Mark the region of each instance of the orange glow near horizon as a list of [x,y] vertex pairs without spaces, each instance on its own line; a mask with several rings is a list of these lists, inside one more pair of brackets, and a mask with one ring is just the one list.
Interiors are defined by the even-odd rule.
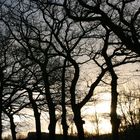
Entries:
[[[102,115],[111,113],[110,112],[110,93],[102,93],[100,94],[99,95],[99,102],[95,103],[97,104],[92,104],[89,106],[84,106],[81,112],[82,112],[82,116],[84,121],[85,119],[84,129],[86,133],[89,133],[95,135],[96,133],[97,125],[95,119],[95,114],[96,112],[99,120],[99,127],[98,125],[99,130],[99,134],[110,133],[111,133],[110,117],[104,118]],[[19,124],[23,124],[23,121],[25,121],[25,123],[24,124],[29,124],[28,128],[30,129],[28,131],[25,127],[26,131],[23,127],[23,133],[25,130],[26,133],[30,132],[35,131],[35,125],[34,118],[26,118],[21,118],[18,116],[14,116],[14,121],[18,123]],[[47,116],[48,114],[46,113],[42,113],[41,118],[42,133],[43,132],[48,132],[49,116]],[[76,129],[74,123],[69,126],[69,134],[74,134],[76,133]],[[63,132],[62,129],[61,122],[57,123],[56,132],[58,134]],[[30,109],[24,109],[22,113],[33,115],[33,111]],[[46,119],[47,117],[48,119]]]
[[96,114],[98,118],[97,118],[99,122],[98,123],[99,133],[102,134],[107,133],[111,133],[111,127],[109,113],[110,115],[110,101],[111,97],[110,93],[101,93],[99,96],[98,100],[99,100],[98,102],[93,105],[85,106],[82,110],[83,116],[86,116],[84,120],[85,120],[84,128],[86,132],[89,132],[91,134],[96,134],[97,124],[96,119],[95,121],[95,116]]

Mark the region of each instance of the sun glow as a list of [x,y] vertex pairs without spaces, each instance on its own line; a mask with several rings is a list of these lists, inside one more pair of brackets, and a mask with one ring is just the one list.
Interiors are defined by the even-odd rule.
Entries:
[[84,128],[86,132],[88,132],[92,134],[96,134],[97,133],[97,129],[98,129],[100,134],[106,133],[110,133],[111,131],[110,116],[109,118],[110,110],[110,101],[111,97],[110,93],[102,93],[98,95],[100,96],[99,97],[97,103],[92,104],[88,106],[85,106],[82,111],[83,115],[84,116],[85,116],[84,120],[85,120]]
[[[82,117],[85,122],[84,127],[85,132],[93,135],[97,134],[97,129],[99,130],[99,134],[110,133],[111,131],[110,119],[109,115],[110,111],[110,93],[102,93],[100,94],[99,95],[98,102],[96,103],[92,103],[89,105],[85,105],[82,109],[81,114],[82,112]],[[27,127],[23,128],[23,132],[26,131],[26,133],[27,133],[31,131],[35,131],[35,127],[34,118],[30,117],[31,118],[21,118],[21,117],[17,115],[14,116],[14,121],[19,124],[19,123],[24,126],[24,125]],[[49,118],[47,113],[42,113],[41,118],[42,132],[48,132],[48,129],[49,119],[45,119],[48,118]],[[70,122],[72,123],[69,127],[69,134],[74,134],[77,132],[75,127],[74,122]],[[56,129],[56,133],[62,133],[62,127],[60,122],[58,122],[57,125]],[[29,114],[33,116],[33,112],[32,109],[26,109],[21,111],[23,112],[21,113]],[[28,128],[27,126],[26,124],[28,124]]]

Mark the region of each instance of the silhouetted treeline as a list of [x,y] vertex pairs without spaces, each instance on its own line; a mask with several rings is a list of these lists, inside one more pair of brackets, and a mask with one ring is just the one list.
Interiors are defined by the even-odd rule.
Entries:
[[[130,125],[135,126],[139,121],[139,106],[135,109],[133,105],[137,101],[139,104],[139,100],[132,99],[133,95],[129,97],[128,101],[129,107],[127,116],[121,103],[124,103],[127,107],[127,103],[124,102],[127,96],[123,96],[123,100],[118,100],[118,98],[121,94],[119,81],[122,77],[118,74],[118,68],[126,64],[140,62],[140,41],[139,20],[140,11],[139,6],[140,2],[136,0],[123,1],[117,0],[115,2],[106,0],[107,1],[97,0],[66,0],[62,1],[36,0],[1,0],[0,5],[0,109],[0,140],[2,139],[2,132],[4,129],[4,121],[9,120],[12,139],[16,140],[17,126],[14,119],[15,114],[21,116],[21,113],[24,109],[29,108],[33,110],[35,120],[36,136],[37,139],[41,140],[41,112],[48,112],[49,116],[48,136],[50,140],[56,140],[56,125],[58,121],[61,121],[63,132],[63,139],[66,140],[68,139],[69,122],[74,122],[79,140],[85,140],[85,131],[83,126],[85,122],[82,115],[82,109],[88,103],[93,101],[95,90],[100,86],[105,87],[111,93],[111,106],[110,117],[112,128],[112,140],[119,140],[119,130]],[[122,116],[117,115],[118,104],[121,108]],[[92,67],[92,75],[90,71],[88,68],[90,64]],[[92,78],[91,82],[87,81],[88,77]],[[139,94],[134,98],[139,99]]]

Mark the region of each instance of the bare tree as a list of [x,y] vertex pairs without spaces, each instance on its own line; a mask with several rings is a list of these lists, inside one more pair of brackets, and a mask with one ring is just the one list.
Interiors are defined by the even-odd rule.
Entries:
[[122,130],[123,130],[128,127],[128,128],[131,127],[135,129],[135,127],[139,122],[139,97],[140,99],[139,91],[139,87],[135,86],[132,86],[133,90],[129,87],[127,88],[129,89],[120,89],[120,94],[118,100],[119,98],[118,103],[119,107],[118,108],[120,109],[122,117],[122,125],[121,123]]
[[0,107],[1,105],[0,116],[1,120],[0,121],[0,139],[2,139],[2,115],[3,109],[2,111],[3,105],[3,99],[5,90],[5,86],[6,82],[10,79],[8,78],[9,74],[7,72],[7,68],[8,70],[11,66],[11,62],[9,60],[9,56],[8,51],[9,53],[9,47],[12,43],[12,40],[11,42],[9,38],[9,34],[8,30],[4,29],[6,30],[1,29],[1,33],[0,37],[1,35],[0,44]]
[[112,94],[111,98],[112,96],[111,101],[111,115],[110,113],[111,117],[112,131],[112,139],[114,140],[118,140],[119,138],[118,131],[120,123],[120,119],[118,119],[118,116],[116,110],[117,112],[117,99],[118,101],[117,96],[118,96],[117,87],[118,83],[117,85],[117,79],[118,79],[117,75],[114,70],[113,67],[113,65],[110,58],[108,57],[107,52],[108,45],[109,31],[108,31],[106,35],[104,46],[103,51],[102,49],[102,54],[106,62],[106,64],[108,68],[108,70],[111,76],[111,94]]
[[98,21],[101,25],[106,26],[112,31],[115,33],[115,34],[126,47],[127,49],[140,55],[139,44],[140,46],[139,38],[140,34],[139,33],[139,18],[140,10],[138,5],[140,4],[139,1],[135,0],[123,1],[118,0],[114,1],[106,0],[105,1],[99,0],[89,1],[91,0],[75,0],[77,1],[70,0],[66,0],[63,2],[65,3],[53,2],[58,5],[63,5],[66,11],[68,16],[74,20],[77,21],[94,22]]
[[28,101],[25,94],[24,95],[24,91],[21,91],[21,85],[24,84],[22,78],[24,79],[25,77],[22,72],[22,68],[19,65],[18,61],[15,61],[14,57],[12,55],[13,52],[11,52],[16,50],[13,47],[12,49],[12,44],[10,44],[11,46],[11,47],[6,46],[8,47],[7,50],[6,55],[2,56],[5,57],[5,62],[4,62],[7,66],[4,70],[4,81],[5,81],[3,85],[2,102],[2,112],[6,114],[9,118],[10,120],[10,124],[11,132],[13,140],[16,140],[16,126],[14,122],[14,115],[24,108],[28,105]]
[[[132,57],[136,57],[140,54],[137,51],[138,39],[137,39],[139,32],[131,29],[127,31],[125,27],[121,25],[122,21],[113,20],[115,15],[110,13],[118,10],[113,10],[117,5],[114,6],[107,1],[103,2],[99,1],[91,3],[87,3],[78,0],[76,1],[64,1],[64,3],[57,3],[42,1],[29,1],[25,2],[16,1],[16,4],[4,2],[2,9],[4,14],[1,19],[10,31],[11,35],[10,37],[22,52],[22,58],[18,61],[22,69],[30,70],[31,74],[26,73],[30,78],[25,81],[19,80],[25,85],[21,87],[28,91],[30,101],[37,116],[39,115],[37,103],[30,95],[32,95],[34,91],[40,92],[46,98],[50,119],[49,129],[50,139],[55,140],[55,132],[57,119],[56,114],[56,109],[61,103],[62,107],[62,116],[63,132],[66,139],[67,134],[66,109],[66,96],[69,98],[74,117],[74,121],[77,128],[79,139],[84,140],[84,131],[83,126],[84,122],[80,111],[91,98],[95,89],[101,81],[107,71],[109,71],[112,77],[111,88],[112,86],[112,110],[111,115],[113,130],[113,134],[118,133],[118,127],[115,122],[118,121],[116,112],[117,102],[117,76],[113,68],[119,65],[126,63],[126,59],[117,63],[118,64],[113,63],[111,59],[116,56],[131,54],[125,52],[126,48],[138,54]],[[81,65],[92,60],[99,68],[99,72],[96,79],[91,84],[86,93],[79,101],[78,97],[78,84],[81,74],[80,76]],[[92,44],[95,38],[104,38],[104,44],[97,49],[94,45],[87,48],[85,42],[89,41],[89,38],[92,38]],[[108,44],[111,45],[116,44],[115,50],[112,55],[108,57],[107,50],[108,52]],[[117,43],[108,42],[109,37],[115,38],[117,34],[120,39]],[[72,75],[68,82],[66,75],[68,70],[72,70],[71,75]],[[113,31],[114,33],[105,34],[106,30],[105,29]],[[36,82],[31,84],[29,89],[27,84],[32,80]],[[119,5],[124,4],[123,6],[127,6],[127,3],[119,2]],[[103,63],[100,62],[102,54],[104,57]],[[75,20],[80,21],[76,22],[68,18],[67,15]],[[102,10],[104,9],[110,12],[107,14]],[[138,19],[139,11],[134,18]],[[134,37],[130,34],[133,30]],[[129,43],[125,41],[129,38]],[[67,87],[66,83],[71,83]],[[89,23],[82,22],[87,20]],[[65,91],[68,87],[69,92]],[[103,5],[107,3],[108,7]],[[88,21],[98,21],[96,22],[90,22]],[[83,59],[88,56],[88,59]],[[21,75],[23,80],[24,75]],[[134,27],[136,29],[136,23]],[[68,93],[71,96],[67,96]],[[63,5],[65,9],[61,6]],[[126,32],[128,36],[125,35]],[[111,10],[108,8],[111,7]],[[98,32],[91,32],[96,31]]]
[[[11,10],[11,22],[8,23],[7,21],[7,17],[3,18],[3,21],[7,26],[11,32],[12,34],[13,39],[17,42],[24,51],[24,56],[32,62],[37,64],[39,68],[41,76],[41,83],[37,83],[42,85],[44,85],[44,92],[43,92],[46,97],[46,98],[48,105],[50,117],[50,126],[49,124],[50,137],[51,139],[55,139],[55,127],[56,123],[55,112],[55,105],[53,102],[53,101],[50,89],[51,82],[49,81],[50,75],[49,77],[48,63],[50,62],[49,58],[52,58],[51,53],[54,54],[51,51],[51,47],[49,43],[46,44],[46,46],[44,45],[43,36],[45,36],[50,40],[51,40],[51,34],[48,38],[47,36],[47,32],[46,31],[46,35],[41,33],[44,31],[39,31],[39,25],[35,19],[36,14],[38,14],[38,12],[33,13],[34,9],[35,11],[37,10],[34,4],[32,3],[16,3],[18,4],[14,7],[13,8],[11,3],[11,7],[8,7],[8,4],[5,4],[5,6],[10,12]],[[25,9],[17,6],[21,5],[19,4],[23,4],[23,8],[26,4],[27,6]],[[32,17],[32,24],[30,21],[30,17]],[[15,26],[12,26],[12,23],[16,23]],[[17,10],[14,9],[16,6]],[[39,41],[38,39],[39,36]],[[35,21],[35,25],[34,23]]]
[[62,122],[63,132],[63,139],[65,140],[69,139],[67,138],[68,132],[68,126],[67,122],[66,118],[67,120],[66,113],[67,113],[66,108],[66,82],[65,84],[66,80],[65,81],[66,77],[66,65],[67,61],[65,59],[64,61],[62,75],[62,97],[61,98],[62,102],[61,100],[62,108],[62,120],[61,124]]

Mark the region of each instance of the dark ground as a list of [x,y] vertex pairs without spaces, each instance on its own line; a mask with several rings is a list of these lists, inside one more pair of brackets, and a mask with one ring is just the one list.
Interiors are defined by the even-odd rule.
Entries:
[[[120,139],[118,140],[140,140],[140,124],[134,127],[130,127],[124,131],[125,132],[120,133]],[[86,140],[111,140],[111,134],[103,134],[105,135],[101,135],[97,137],[98,136],[90,136],[86,137]],[[28,132],[28,137],[25,139],[17,139],[20,140],[37,140],[36,137],[35,132],[30,132],[29,134]],[[42,140],[48,140],[48,134],[46,133],[42,133]],[[68,140],[77,140],[79,139],[75,136],[68,136]],[[56,140],[61,140],[63,139],[63,135],[56,135]],[[9,138],[5,138],[4,140],[9,140]]]

